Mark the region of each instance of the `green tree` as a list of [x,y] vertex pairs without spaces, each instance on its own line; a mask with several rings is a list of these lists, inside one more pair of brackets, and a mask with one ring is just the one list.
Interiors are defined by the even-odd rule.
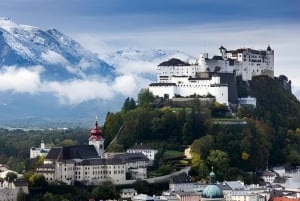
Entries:
[[112,182],[104,182],[104,183],[94,188],[93,189],[91,193],[92,197],[97,200],[105,200],[112,199],[110,200],[118,199],[120,196],[118,192]]
[[228,178],[229,163],[230,160],[228,154],[225,152],[221,150],[212,150],[207,158],[207,162],[210,167],[213,167],[215,172],[217,176],[220,180],[224,180],[224,179]]
[[11,183],[13,181],[17,178],[17,174],[13,172],[8,172],[6,175],[5,180],[6,180]]
[[38,173],[34,174],[29,178],[29,188],[35,191],[36,192],[46,192],[48,185],[48,184],[45,178],[42,174],[36,174]]
[[52,193],[46,192],[43,197],[43,201],[54,201],[54,197]]
[[149,107],[153,101],[154,99],[154,95],[148,90],[150,89],[143,89],[139,92],[138,97],[138,105],[142,107]]
[[198,175],[199,179],[203,179],[207,180],[207,178],[209,174],[209,170],[207,166],[203,160],[202,159],[199,163],[198,171]]
[[136,108],[136,104],[133,98],[128,98],[130,97],[126,98],[122,108],[123,113],[124,112],[128,112],[126,111],[132,110]]

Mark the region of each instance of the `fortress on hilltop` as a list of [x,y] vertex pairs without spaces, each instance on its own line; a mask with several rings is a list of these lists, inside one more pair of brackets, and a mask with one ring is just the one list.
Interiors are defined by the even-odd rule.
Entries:
[[186,97],[196,95],[205,97],[214,96],[217,102],[226,105],[237,103],[236,76],[241,76],[244,81],[251,80],[253,76],[266,75],[274,78],[274,52],[269,45],[266,50],[256,50],[249,48],[244,48],[233,50],[228,50],[222,46],[218,49],[220,50],[220,55],[209,58],[207,53],[200,54],[198,59],[194,63],[186,62],[173,58],[167,61],[160,63],[157,67],[157,82],[149,84],[149,90],[156,96],[168,98],[172,98],[177,96]]

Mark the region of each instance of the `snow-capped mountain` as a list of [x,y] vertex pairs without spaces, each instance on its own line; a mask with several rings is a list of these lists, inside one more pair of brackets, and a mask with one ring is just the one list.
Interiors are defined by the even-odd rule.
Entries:
[[31,26],[18,24],[7,18],[0,18],[0,125],[4,122],[14,122],[17,118],[19,123],[23,120],[28,124],[32,121],[54,120],[62,122],[92,122],[97,114],[100,122],[104,122],[106,113],[119,111],[124,101],[128,97],[136,98],[139,91],[156,81],[156,66],[160,63],[174,57],[186,61],[195,59],[181,51],[167,50],[154,50],[124,49],[102,55],[97,55],[84,48],[74,40],[55,29],[44,30]]
[[70,78],[83,78],[92,74],[102,76],[112,76],[114,71],[112,67],[107,64],[96,55],[82,47],[79,43],[55,29],[43,30],[36,27],[25,25],[21,25],[14,22],[8,18],[0,18],[0,66],[12,66],[12,65],[24,67],[25,66],[31,66],[40,65],[44,67],[42,75],[45,78],[49,80],[62,80]]
[[196,58],[183,52],[175,50],[164,50],[144,49],[140,49],[128,48],[126,49],[120,50],[100,56],[106,61],[106,62],[115,67],[117,72],[121,73],[128,72],[132,72],[137,73],[146,74],[150,73],[151,75],[155,74],[155,68],[158,64],[171,58],[176,58],[180,59],[184,61],[188,61],[193,62]]

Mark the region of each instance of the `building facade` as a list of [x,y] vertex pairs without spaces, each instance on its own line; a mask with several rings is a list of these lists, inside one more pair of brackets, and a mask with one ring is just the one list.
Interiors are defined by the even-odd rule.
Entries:
[[126,179],[126,173],[130,174],[132,179],[142,179],[147,178],[147,168],[149,160],[146,156],[140,153],[125,153],[115,154],[109,157],[104,157],[104,149],[103,145],[104,139],[102,134],[102,130],[98,127],[98,123],[96,120],[95,127],[90,131],[89,145],[79,145],[59,147],[52,147],[44,161],[44,164],[38,167],[36,171],[39,173],[43,174],[48,182],[62,182],[71,185],[77,182],[83,183],[87,185],[94,185],[99,184],[105,181],[110,181],[116,184],[122,184]]
[[256,50],[249,48],[243,48],[235,50],[228,50],[224,47],[220,47],[221,56],[215,56],[208,58],[208,53],[200,54],[198,59],[193,63],[186,62],[173,58],[167,61],[160,63],[157,67],[157,79],[156,83],[151,83],[149,86],[149,90],[156,96],[168,98],[172,98],[178,96],[186,97],[194,95],[203,96],[205,97],[214,96],[217,102],[227,105],[231,101],[229,95],[232,87],[227,80],[222,80],[222,75],[230,75],[241,76],[244,81],[251,80],[253,76],[264,75],[274,77],[274,51],[268,46],[266,50]]
[[130,153],[141,153],[145,155],[149,160],[153,161],[155,159],[155,155],[158,151],[159,150],[155,149],[148,145],[144,144],[140,143],[142,144],[136,144],[130,148],[125,152]]
[[50,148],[46,148],[45,145],[44,141],[42,139],[40,146],[41,147],[31,147],[30,150],[30,159],[31,159],[43,156],[47,156],[47,155],[50,150]]

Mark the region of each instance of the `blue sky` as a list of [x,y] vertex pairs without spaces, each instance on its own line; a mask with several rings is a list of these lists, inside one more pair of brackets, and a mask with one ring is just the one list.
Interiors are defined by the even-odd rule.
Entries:
[[300,87],[300,80],[298,76],[300,72],[300,59],[298,51],[300,44],[300,0],[253,0],[249,1],[233,0],[105,0],[0,0],[0,12],[3,17],[8,17],[20,24],[27,24],[45,29],[55,28],[72,37],[86,47],[101,56],[107,52],[130,47],[137,48],[170,49],[180,50],[195,56],[205,51],[211,56],[218,53],[218,48],[222,45],[229,49],[234,49],[242,47],[248,47],[258,49],[265,49],[269,43],[275,50],[275,75],[285,74],[291,79],[294,86],[293,91],[297,92]]

